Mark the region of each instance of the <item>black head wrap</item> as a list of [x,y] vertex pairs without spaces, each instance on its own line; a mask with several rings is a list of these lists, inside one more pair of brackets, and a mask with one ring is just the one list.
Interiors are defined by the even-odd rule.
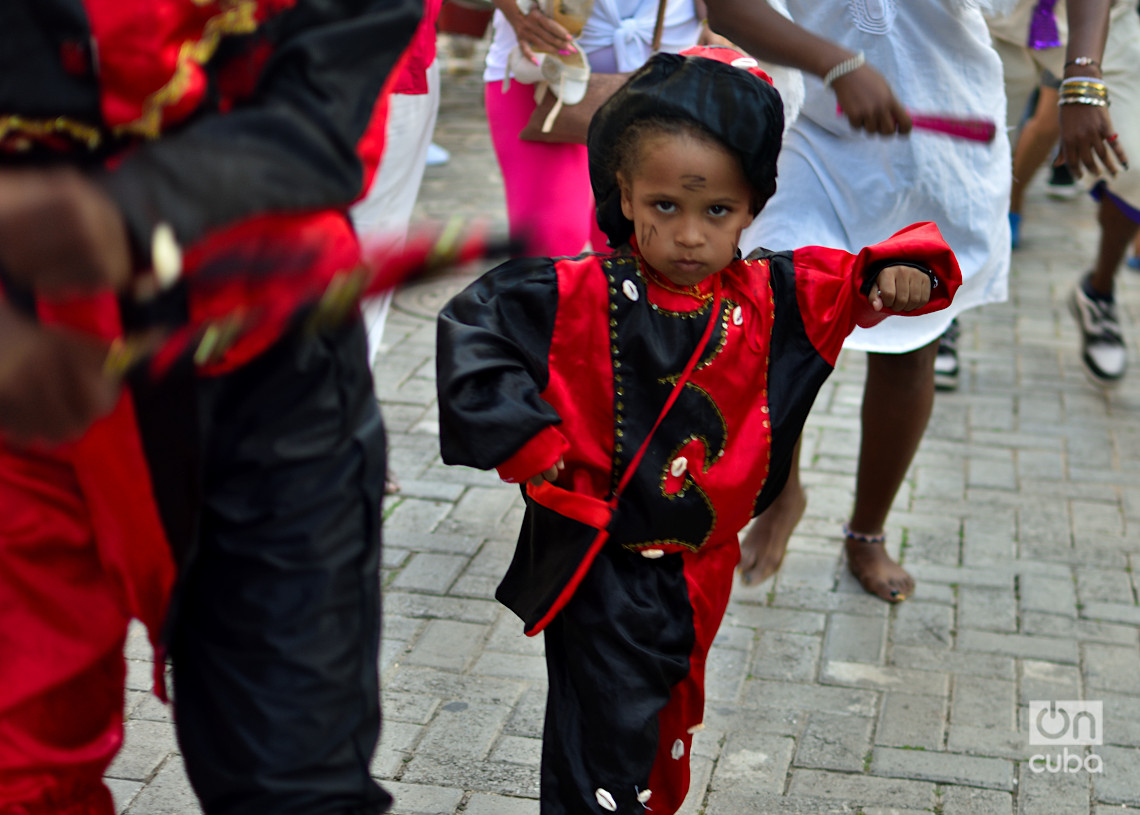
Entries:
[[[660,53],[652,57],[596,112],[589,127],[587,141],[591,183],[596,202],[598,226],[605,232],[612,248],[627,242],[634,226],[622,213],[614,147],[625,130],[635,121],[651,117],[689,119],[711,134],[740,159],[746,177],[761,207],[775,191],[776,165],[784,124],[782,99],[753,59],[728,48],[697,48],[681,54]],[[700,52],[709,56],[686,55]]]

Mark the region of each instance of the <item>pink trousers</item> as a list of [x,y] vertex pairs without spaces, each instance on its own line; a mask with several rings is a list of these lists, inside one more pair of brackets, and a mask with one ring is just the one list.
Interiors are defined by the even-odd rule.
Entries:
[[533,86],[513,81],[505,94],[499,81],[485,85],[485,101],[491,136],[504,182],[511,239],[524,242],[526,255],[556,257],[578,255],[589,243],[595,251],[606,251],[606,236],[597,228],[594,201],[590,186],[585,145],[532,142],[519,139],[517,134],[525,125],[535,107]]

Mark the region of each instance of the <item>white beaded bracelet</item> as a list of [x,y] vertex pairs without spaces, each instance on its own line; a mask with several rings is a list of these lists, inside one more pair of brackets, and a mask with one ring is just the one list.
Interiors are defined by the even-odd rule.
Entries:
[[865,64],[865,54],[861,51],[854,56],[841,62],[832,68],[825,76],[823,80],[823,84],[825,88],[830,88],[834,81],[854,71]]

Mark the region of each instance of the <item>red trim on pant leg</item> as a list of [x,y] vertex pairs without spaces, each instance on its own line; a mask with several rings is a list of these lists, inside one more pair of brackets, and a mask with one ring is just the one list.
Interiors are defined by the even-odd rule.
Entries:
[[705,676],[707,656],[724,615],[731,590],[734,570],[739,558],[739,546],[735,538],[717,543],[709,542],[698,551],[685,554],[685,573],[693,614],[695,641],[690,657],[690,670],[688,676],[674,688],[668,703],[658,715],[659,739],[657,754],[650,778],[650,798],[647,803],[654,815],[671,815],[681,807],[689,790],[691,771],[692,730],[704,722]]

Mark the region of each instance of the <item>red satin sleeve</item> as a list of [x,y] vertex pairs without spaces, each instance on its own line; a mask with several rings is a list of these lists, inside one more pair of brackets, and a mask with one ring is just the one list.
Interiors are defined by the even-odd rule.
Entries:
[[502,480],[511,483],[520,483],[553,467],[570,446],[565,437],[554,426],[548,426],[535,435],[520,449],[508,459],[495,468]]
[[[834,365],[844,340],[856,326],[871,327],[889,315],[917,316],[947,308],[962,280],[957,260],[935,224],[924,222],[906,227],[885,241],[866,247],[857,254],[821,247],[805,247],[794,251],[797,301],[809,340],[828,364]],[[898,312],[888,309],[876,313],[860,290],[868,279],[873,279],[883,267],[903,261],[920,265],[930,270],[935,278],[930,301],[923,307],[906,312]]]

